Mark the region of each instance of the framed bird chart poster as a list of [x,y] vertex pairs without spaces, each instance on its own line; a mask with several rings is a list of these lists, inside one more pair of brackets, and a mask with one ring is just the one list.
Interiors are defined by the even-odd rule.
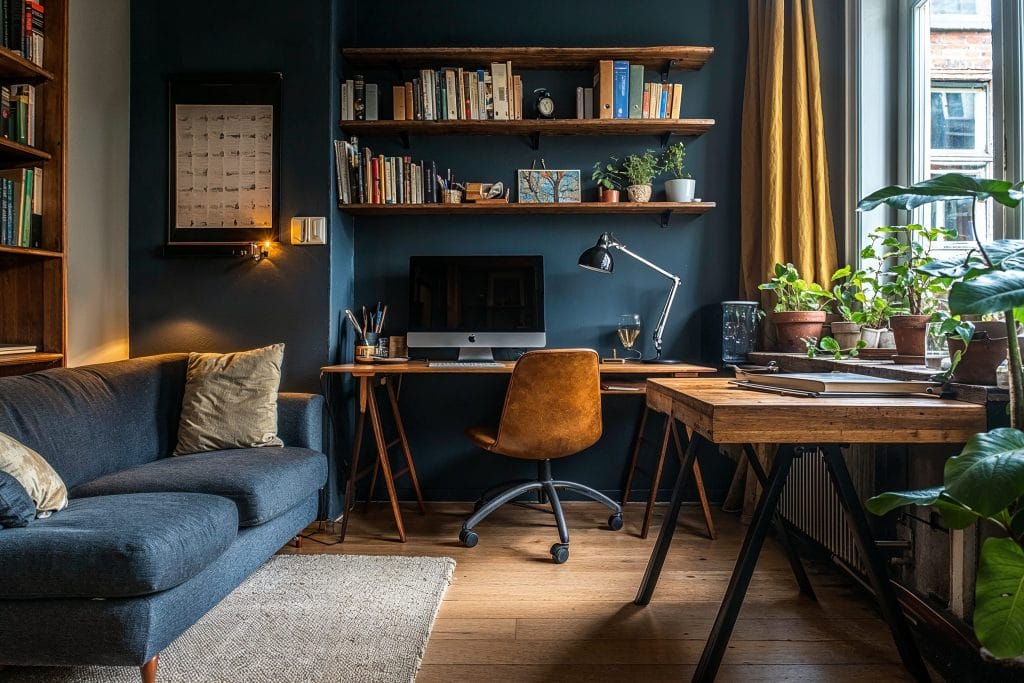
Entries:
[[245,244],[274,240],[278,232],[281,74],[273,73],[245,75],[184,75],[169,79],[169,214],[167,246]]

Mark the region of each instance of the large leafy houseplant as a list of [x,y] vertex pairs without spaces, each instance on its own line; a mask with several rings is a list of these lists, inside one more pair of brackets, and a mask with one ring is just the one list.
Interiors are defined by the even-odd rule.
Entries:
[[771,316],[776,331],[779,350],[786,352],[801,352],[807,350],[807,339],[813,339],[814,345],[821,338],[822,328],[826,318],[826,307],[833,297],[833,293],[814,282],[808,282],[801,277],[796,267],[790,263],[782,264],[776,263],[770,281],[759,285],[759,289],[773,292],[777,299]]
[[925,228],[914,223],[904,226],[880,226],[870,234],[870,242],[861,252],[862,260],[878,262],[878,268],[872,280],[878,292],[892,306],[894,314],[931,315],[935,310],[939,301],[947,292],[950,278],[940,276],[924,268],[934,260],[931,254],[932,245],[941,238],[955,237],[956,231],[939,228]]
[[[974,631],[980,643],[998,659],[1024,656],[1024,430],[1024,371],[1015,322],[1024,316],[1024,240],[1001,240],[983,244],[975,230],[975,247],[963,258],[934,259],[918,268],[925,274],[954,280],[949,292],[948,304],[951,315],[983,315],[1003,312],[1007,331],[1010,373],[1010,426],[974,435],[959,454],[946,462],[941,486],[921,490],[884,493],[867,500],[868,509],[878,515],[907,504],[931,506],[939,512],[948,528],[961,529],[985,519],[998,533],[986,539],[981,550],[975,588]],[[932,202],[971,200],[972,218],[977,214],[978,203],[990,200],[1014,209],[1024,200],[1024,184],[992,179],[979,179],[959,174],[946,174],[908,187],[896,186],[884,188],[863,199],[857,208],[868,211],[881,204],[908,211]]]

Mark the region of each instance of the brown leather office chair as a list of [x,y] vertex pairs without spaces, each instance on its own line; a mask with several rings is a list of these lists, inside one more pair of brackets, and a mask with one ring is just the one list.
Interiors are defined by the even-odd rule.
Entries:
[[552,479],[551,460],[576,454],[597,442],[602,433],[599,358],[594,351],[586,349],[532,351],[523,355],[514,367],[498,427],[474,427],[467,430],[468,437],[483,449],[513,458],[538,461],[538,477],[534,480],[518,480],[492,489],[481,497],[474,514],[463,524],[459,540],[468,547],[476,546],[479,538],[473,527],[504,504],[530,491],[543,491],[550,503],[556,520],[560,541],[551,546],[550,552],[556,564],[568,560],[569,533],[557,491],[561,489],[575,491],[605,505],[613,511],[607,523],[614,531],[622,528],[622,507],[603,494],[582,484]]

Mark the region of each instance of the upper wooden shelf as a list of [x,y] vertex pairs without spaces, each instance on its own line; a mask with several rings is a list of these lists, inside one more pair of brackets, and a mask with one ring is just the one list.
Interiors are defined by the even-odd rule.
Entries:
[[600,60],[626,60],[664,73],[670,70],[700,70],[714,52],[712,47],[689,46],[650,46],[646,47],[447,47],[425,48],[343,48],[342,55],[354,67],[373,67],[489,66],[493,62],[511,61],[513,69],[590,70]]
[[63,258],[63,253],[61,252],[44,249],[0,245],[0,256],[10,254],[35,257],[40,258]]
[[713,119],[572,119],[471,120],[424,121],[420,120],[362,120],[342,121],[340,125],[350,134],[379,135],[395,134],[404,135],[593,135],[682,135],[693,136],[703,134],[715,124]]
[[25,166],[37,164],[50,160],[52,155],[37,148],[19,143],[9,139],[0,137],[0,166]]
[[59,353],[39,353],[0,355],[0,366],[21,366],[56,363],[62,360],[63,355]]
[[7,83],[30,84],[39,84],[54,79],[53,74],[20,55],[6,48],[0,48],[0,82]]

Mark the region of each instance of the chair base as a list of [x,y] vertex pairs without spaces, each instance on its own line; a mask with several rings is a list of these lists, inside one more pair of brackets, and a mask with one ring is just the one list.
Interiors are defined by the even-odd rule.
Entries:
[[556,480],[552,477],[550,460],[538,461],[538,475],[536,480],[517,480],[488,490],[478,503],[473,515],[463,525],[460,534],[460,541],[469,548],[475,546],[478,539],[474,527],[503,505],[529,492],[540,491],[545,495],[555,517],[560,541],[552,546],[551,554],[556,563],[564,563],[568,558],[569,532],[558,493],[559,490],[567,490],[576,492],[604,505],[612,511],[608,524],[611,529],[618,530],[622,528],[622,509],[620,505],[604,494],[583,484],[561,480]]

